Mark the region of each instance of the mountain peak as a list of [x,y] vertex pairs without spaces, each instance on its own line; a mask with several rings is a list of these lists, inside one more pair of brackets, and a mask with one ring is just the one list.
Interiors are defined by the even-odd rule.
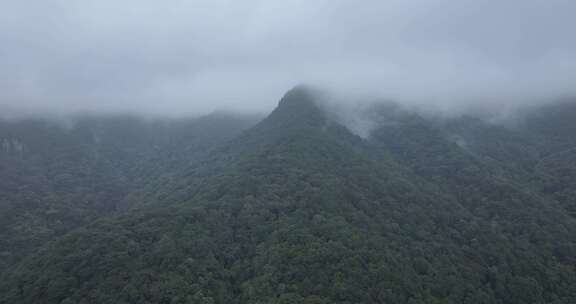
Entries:
[[319,126],[324,124],[326,118],[324,112],[318,107],[319,93],[314,89],[310,87],[302,85],[299,85],[288,91],[281,99],[276,109],[271,113],[267,119],[268,123],[272,122],[277,125],[286,126]]
[[305,85],[298,85],[291,89],[287,92],[285,94],[281,99],[279,103],[279,107],[287,106],[291,106],[296,103],[301,105],[308,104],[314,104],[318,94],[316,90],[309,86]]

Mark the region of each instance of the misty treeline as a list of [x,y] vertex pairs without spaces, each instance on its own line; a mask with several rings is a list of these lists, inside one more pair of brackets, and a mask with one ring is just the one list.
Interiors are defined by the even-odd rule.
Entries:
[[144,119],[133,115],[85,116],[64,119],[51,117],[47,118],[6,119],[0,123],[0,253],[0,272],[45,242],[103,216],[123,211],[137,205],[139,193],[156,179],[165,178],[181,167],[192,164],[210,151],[211,147],[230,138],[256,122],[255,117],[216,114],[195,119],[159,120]]
[[0,123],[0,252],[1,256],[0,303],[430,303],[511,304],[542,303],[567,304],[576,301],[576,133],[576,102],[555,103],[519,113],[512,122],[498,123],[471,115],[443,118],[426,116],[391,105],[375,105],[370,110],[370,133],[357,135],[314,102],[314,94],[301,88],[288,92],[276,109],[263,120],[223,116],[176,122],[153,123],[125,117],[84,119],[66,127],[36,120]]

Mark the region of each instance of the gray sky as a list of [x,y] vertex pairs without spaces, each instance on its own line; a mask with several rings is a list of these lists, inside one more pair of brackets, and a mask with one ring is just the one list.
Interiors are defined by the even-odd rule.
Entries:
[[16,109],[23,108],[35,111],[138,111],[163,114],[196,114],[218,109],[253,111],[269,111],[286,90],[299,83],[317,84],[345,91],[379,95],[406,100],[463,102],[467,100],[522,99],[569,93],[576,88],[576,0],[291,0],[167,0],[163,1],[141,0],[8,0],[0,2],[0,107]]

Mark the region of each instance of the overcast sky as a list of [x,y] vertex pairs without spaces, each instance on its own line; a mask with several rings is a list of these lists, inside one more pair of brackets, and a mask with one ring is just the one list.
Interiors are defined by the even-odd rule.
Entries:
[[576,88],[576,0],[302,0],[80,0],[7,0],[0,2],[0,106],[45,111],[82,111],[86,110],[131,111],[166,114],[196,114],[218,109],[253,111],[269,111],[288,88],[301,83],[319,84],[329,87],[402,99],[439,100],[485,100],[496,96],[508,98],[529,98],[569,93]]

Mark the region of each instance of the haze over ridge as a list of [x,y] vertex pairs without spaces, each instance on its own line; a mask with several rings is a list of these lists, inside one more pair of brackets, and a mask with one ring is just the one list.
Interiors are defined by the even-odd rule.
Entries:
[[284,91],[298,83],[309,83],[343,91],[437,104],[483,103],[496,98],[508,101],[529,100],[572,94],[576,70],[576,41],[570,33],[576,22],[571,15],[576,9],[574,2],[566,0],[537,1],[453,0],[421,1],[365,1],[360,5],[353,1],[291,0],[281,2],[208,0],[158,2],[152,1],[84,1],[73,4],[62,0],[39,1],[26,0],[0,4],[0,39],[2,46],[0,60],[0,106],[36,112],[121,111],[172,115],[205,113],[218,109],[252,112],[269,112]]

